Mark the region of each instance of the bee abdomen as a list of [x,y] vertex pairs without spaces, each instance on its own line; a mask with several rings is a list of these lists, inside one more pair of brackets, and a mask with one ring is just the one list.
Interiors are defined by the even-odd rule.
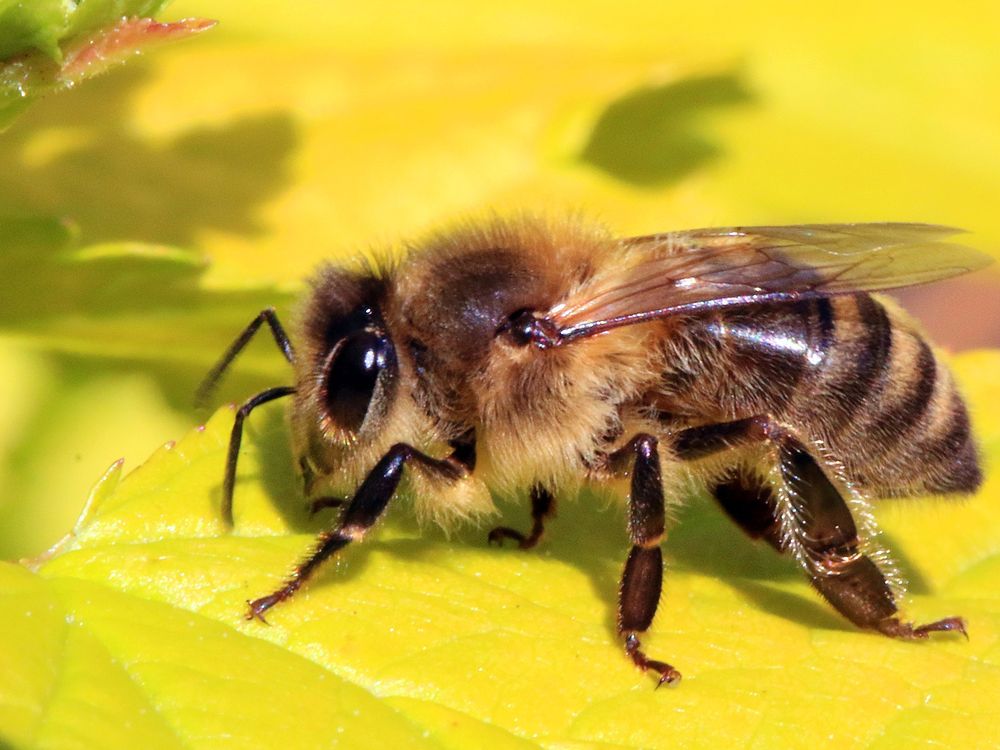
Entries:
[[819,423],[821,436],[861,481],[879,495],[964,492],[975,490],[981,478],[967,410],[947,367],[939,361],[927,342],[900,313],[888,310],[880,301],[866,294],[834,299],[835,347],[819,378],[818,398],[807,396],[810,416]]
[[900,354],[893,368],[899,377],[900,388],[887,394],[880,404],[879,414],[871,425],[873,431],[880,439],[883,449],[891,449],[916,426],[923,422],[933,401],[937,379],[937,360],[928,343],[922,337],[907,335],[916,348],[916,353]]
[[868,295],[855,295],[818,300],[826,304],[815,308],[806,319],[810,324],[809,348],[807,356],[813,364],[810,375],[797,390],[792,408],[793,416],[819,428],[824,435],[840,435],[857,431],[871,416],[890,386],[899,355],[893,324],[883,304]]
[[690,414],[702,422],[723,422],[765,415],[778,421],[800,436],[828,449],[843,465],[850,478],[877,496],[901,496],[925,493],[971,492],[982,481],[966,408],[956,389],[949,370],[902,312],[868,294],[854,294],[727,310],[690,322],[683,336],[671,338],[662,390],[667,413]]
[[[946,366],[932,355],[928,358],[924,351],[930,352],[928,344],[920,340],[921,357],[906,362],[911,370],[911,393],[899,396],[900,400],[882,411],[880,429],[871,431],[872,457],[867,468],[868,482],[880,487],[883,495],[971,492],[977,488],[982,480],[978,457],[972,434],[968,411]],[[931,376],[926,368],[929,361],[934,361],[933,386],[928,386]]]

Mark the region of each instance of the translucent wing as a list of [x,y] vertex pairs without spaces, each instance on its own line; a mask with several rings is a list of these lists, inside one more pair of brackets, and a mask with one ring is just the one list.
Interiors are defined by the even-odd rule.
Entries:
[[946,240],[962,230],[936,225],[900,223],[870,223],[701,229],[631,238],[622,241],[622,263],[589,280],[544,315],[547,329],[557,331],[559,342],[684,311],[857,292],[884,290],[944,279],[985,267],[992,259],[981,252]]

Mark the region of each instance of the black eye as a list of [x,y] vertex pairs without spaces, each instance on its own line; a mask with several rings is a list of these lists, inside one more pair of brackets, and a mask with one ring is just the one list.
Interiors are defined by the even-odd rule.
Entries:
[[393,351],[388,339],[374,331],[363,330],[349,336],[335,349],[324,376],[324,399],[329,417],[339,428],[356,433],[360,428],[370,407],[380,374],[391,362]]

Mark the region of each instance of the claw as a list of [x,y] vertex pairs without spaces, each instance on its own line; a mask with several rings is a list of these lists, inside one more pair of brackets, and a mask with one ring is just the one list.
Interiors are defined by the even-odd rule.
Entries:
[[514,529],[507,527],[496,527],[489,532],[487,539],[489,544],[494,544],[502,547],[504,539],[510,538],[518,542],[519,547],[524,548],[527,542],[525,535]]
[[922,625],[915,626],[911,623],[900,622],[897,618],[892,617],[879,624],[878,629],[885,635],[906,640],[926,639],[931,632],[959,632],[968,640],[969,638],[964,619],[960,617],[950,617]]
[[264,624],[268,624],[263,615],[263,610],[258,608],[258,604],[259,600],[252,601],[250,600],[246,600],[248,610],[244,617],[245,620],[250,621],[256,619]]
[[246,620],[250,621],[255,619],[266,625],[270,625],[264,617],[264,613],[276,604],[286,598],[281,591],[251,601],[247,599],[247,604],[249,609],[245,617]]
[[668,668],[662,672],[655,688],[653,689],[659,689],[663,684],[672,685],[677,684],[681,679],[681,674],[675,669],[667,665],[663,665]]
[[955,631],[960,633],[968,640],[969,638],[964,619],[960,617],[950,617],[914,628],[913,632],[916,637],[925,637],[931,632],[942,632]]
[[659,677],[655,689],[659,689],[663,684],[672,685],[678,683],[681,679],[681,674],[671,665],[661,661],[649,659],[640,648],[640,642],[635,633],[628,633],[625,638],[625,652],[632,659],[633,663],[643,671],[651,670],[658,673]]

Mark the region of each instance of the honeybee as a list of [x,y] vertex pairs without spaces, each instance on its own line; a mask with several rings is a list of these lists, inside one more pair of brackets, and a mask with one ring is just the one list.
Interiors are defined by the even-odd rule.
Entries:
[[344,504],[337,522],[325,531],[280,588],[249,603],[247,619],[258,618],[296,592],[328,558],[365,536],[397,494],[410,497],[419,516],[442,523],[490,514],[495,493],[530,492],[532,524],[526,534],[505,526],[491,530],[488,541],[532,548],[539,542],[557,497],[575,493],[585,484],[627,486],[627,528],[631,543],[620,582],[617,627],[626,654],[639,669],[653,671],[660,685],[680,679],[675,667],[645,655],[639,638],[651,625],[660,599],[667,510],[698,486],[705,489],[744,532],[797,559],[820,594],[853,624],[897,638],[920,639],[935,631],[966,631],[960,616],[917,625],[898,616],[898,579],[877,546],[866,498],[974,492],[982,476],[966,408],[948,371],[913,322],[896,305],[868,293],[947,278],[986,266],[987,256],[947,240],[959,230],[923,224],[842,224],[701,229],[621,239],[583,222],[523,218],[474,224],[430,237],[392,263],[320,268],[291,338],[269,308],[244,330],[204,380],[204,396],[263,323],[295,370],[295,385],[268,389],[245,402],[236,414],[224,475],[222,514],[231,525],[233,492],[244,419],[260,404],[290,396],[293,445],[310,497],[321,490],[349,500],[318,499],[313,507]]

